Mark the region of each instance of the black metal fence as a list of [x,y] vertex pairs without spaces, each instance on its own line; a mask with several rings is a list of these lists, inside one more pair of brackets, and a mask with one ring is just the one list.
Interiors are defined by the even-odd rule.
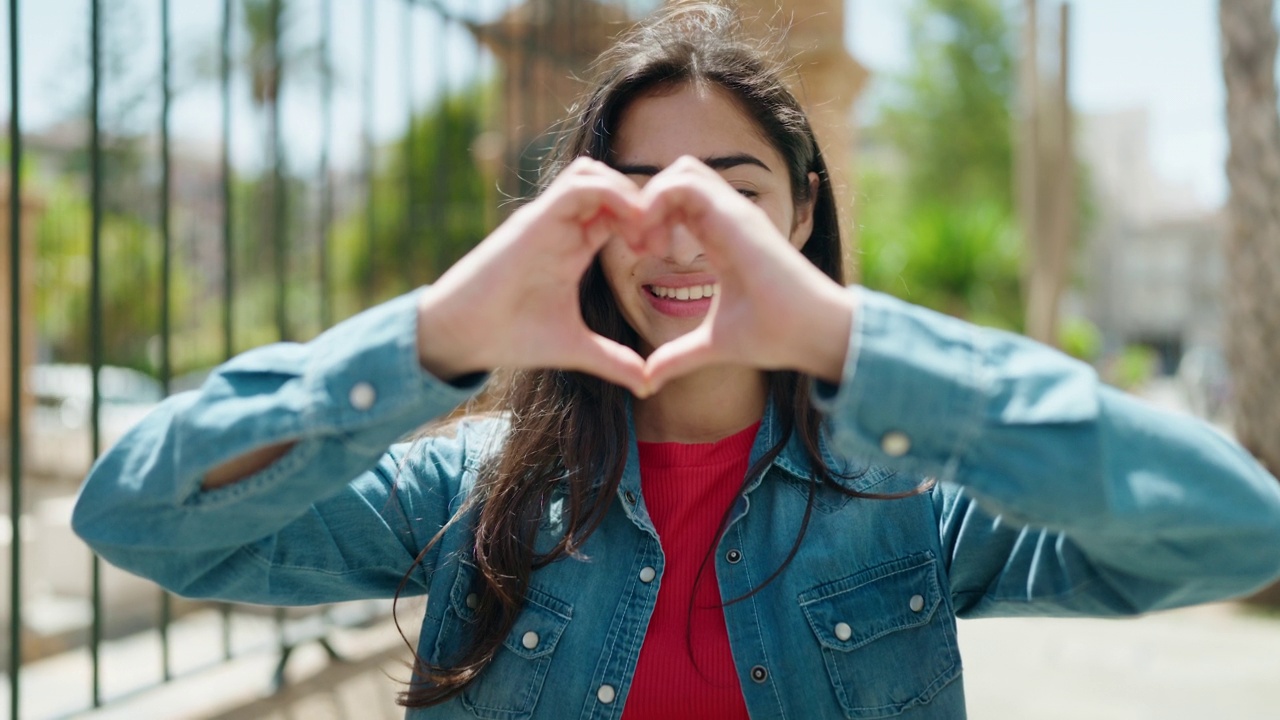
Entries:
[[[70,531],[41,525],[32,504],[66,509],[86,466],[148,403],[197,383],[205,369],[243,349],[268,341],[305,339],[355,310],[430,280],[482,237],[501,216],[505,201],[527,194],[552,119],[562,113],[574,76],[622,23],[649,10],[657,1],[597,3],[586,0],[369,0],[334,3],[330,0],[116,0],[8,1],[8,221],[0,307],[7,318],[0,448],[8,457],[0,476],[8,486],[8,706],[10,718],[46,716],[24,692],[24,667],[50,652],[86,653],[89,670],[85,688],[64,677],[59,688],[73,705],[53,717],[98,707],[197,671],[202,664],[174,664],[173,622],[195,606],[155,589],[155,617],[111,625],[114,606],[102,562],[92,557],[83,594],[40,579],[54,567],[75,567],[67,552],[31,550]],[[48,121],[49,87],[26,74],[34,45],[51,43],[49,14],[62,13],[61,32],[87,18],[87,39],[69,44],[83,72],[82,99],[57,122]],[[159,671],[149,681],[120,688],[103,686],[105,640],[148,627]],[[271,614],[276,630],[258,647],[279,653],[278,681],[291,649],[301,642],[322,641],[333,624],[365,618],[368,613],[329,609],[303,620],[281,610]],[[263,613],[223,604],[218,664],[241,651],[231,638],[236,617]],[[33,620],[65,605],[88,622],[63,622],[56,642]]]

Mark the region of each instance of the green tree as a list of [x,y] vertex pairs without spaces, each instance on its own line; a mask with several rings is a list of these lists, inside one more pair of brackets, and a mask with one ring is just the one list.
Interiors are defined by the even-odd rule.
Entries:
[[[322,74],[324,59],[317,44],[301,44],[290,41],[297,5],[286,0],[239,0],[235,17],[242,41],[233,41],[230,48],[237,53],[227,58],[230,72],[247,77],[250,103],[257,120],[262,152],[261,170],[253,180],[234,179],[236,253],[253,253],[246,263],[237,259],[238,295],[251,296],[255,307],[269,307],[268,328],[238,326],[255,339],[265,336],[269,339],[292,338],[305,329],[306,319],[289,302],[297,293],[291,289],[299,262],[311,259],[291,246],[299,234],[297,220],[304,215],[296,205],[305,195],[298,179],[290,174],[286,145],[283,140],[281,104],[286,88],[300,87]],[[198,48],[194,60],[194,73],[206,82],[221,83],[222,69],[221,46],[208,45]],[[251,181],[252,187],[245,193],[241,185]],[[258,323],[260,313],[254,311],[253,321]]]
[[[1227,321],[1225,326],[1226,350],[1235,389],[1232,400],[1235,430],[1242,445],[1273,473],[1280,473],[1280,411],[1275,400],[1280,393],[1280,378],[1275,371],[1280,359],[1280,211],[1275,200],[1280,194],[1280,111],[1276,69],[1280,35],[1275,4],[1269,0],[1222,0],[1219,5],[1223,76],[1227,92],[1226,118],[1231,147],[1226,166],[1230,189],[1227,207],[1228,230],[1225,241],[1228,292],[1224,293]],[[1269,589],[1266,600],[1280,605],[1280,584]]]
[[998,0],[917,0],[911,11],[909,40],[914,64],[904,76],[897,78],[869,135],[889,148],[892,161],[866,164],[861,181],[860,271],[863,283],[945,312],[987,324],[1017,329],[1022,317],[1019,284],[1021,250],[1013,217],[1011,111],[1015,82],[1015,70],[1009,25]]
[[[91,208],[88,201],[69,179],[39,182],[43,207],[35,232],[37,330],[45,351],[56,362],[81,362],[90,355],[91,319],[89,311],[91,282],[90,247]],[[100,327],[107,363],[132,367],[153,374],[158,371],[154,340],[159,330],[162,245],[157,228],[130,214],[106,211],[101,224],[102,259],[102,315]],[[181,308],[189,302],[193,285],[190,269],[176,262],[172,271],[172,307]]]
[[917,0],[910,14],[909,41],[915,66],[900,82],[900,95],[883,109],[880,129],[906,162],[906,186],[913,197],[951,203],[974,201],[995,202],[1011,210],[1013,153],[1011,109],[1015,87],[1015,67],[1009,26],[998,0]]
[[[372,238],[369,231],[369,207],[362,208],[340,220],[333,237],[333,264],[338,313],[347,314],[371,302],[389,298],[437,277],[488,234],[493,200],[492,183],[480,172],[471,150],[483,129],[485,89],[477,86],[442,99],[414,120],[412,131],[383,150],[392,158],[373,179]],[[406,208],[409,187],[413,193]]]
[[[28,150],[32,172],[24,172],[24,185],[40,206],[34,230],[36,285],[35,312],[41,355],[57,362],[87,362],[93,326],[103,333],[104,361],[156,374],[158,367],[156,336],[159,331],[162,243],[158,229],[159,187],[149,162],[147,146],[154,137],[155,107],[152,99],[159,82],[158,68],[142,55],[143,16],[148,10],[135,1],[102,4],[100,23],[99,165],[101,201],[102,317],[90,318],[91,173],[94,165],[86,125],[83,143],[68,150],[48,150],[37,145]],[[77,74],[61,73],[49,82],[56,97],[66,77],[76,78],[74,87],[66,90],[68,122],[81,123],[88,119],[93,98]],[[172,291],[177,307],[189,296],[189,272],[175,261]],[[88,64],[90,49],[86,43],[68,59],[77,68]]]

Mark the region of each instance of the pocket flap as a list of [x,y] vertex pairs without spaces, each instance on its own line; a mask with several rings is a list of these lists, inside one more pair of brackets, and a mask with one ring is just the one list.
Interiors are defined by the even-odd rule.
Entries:
[[568,606],[535,589],[530,588],[526,597],[525,605],[503,644],[518,656],[530,659],[541,657],[552,652],[568,623],[571,615]]
[[847,653],[890,633],[928,623],[941,603],[941,595],[933,553],[919,553],[877,566],[836,581],[829,582],[800,594],[798,600],[809,624],[821,644],[830,649]]
[[[504,642],[505,647],[520,657],[532,659],[551,653],[572,616],[571,606],[531,586],[527,591],[524,605],[511,631]],[[458,573],[450,593],[450,603],[457,616],[470,625],[477,621],[475,611],[468,602],[468,598],[479,586],[479,571],[468,561],[460,560]]]

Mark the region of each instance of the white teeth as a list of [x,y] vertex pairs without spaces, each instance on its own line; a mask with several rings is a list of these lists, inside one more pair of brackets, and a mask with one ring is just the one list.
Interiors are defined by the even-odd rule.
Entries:
[[718,292],[718,284],[707,284],[698,286],[689,286],[678,288],[663,287],[654,285],[648,287],[655,297],[685,301],[690,300],[697,300],[714,297]]

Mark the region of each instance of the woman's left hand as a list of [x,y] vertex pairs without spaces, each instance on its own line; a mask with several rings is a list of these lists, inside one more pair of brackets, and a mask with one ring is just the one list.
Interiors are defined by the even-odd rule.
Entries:
[[698,240],[721,285],[707,316],[696,329],[655,349],[646,360],[649,389],[655,391],[667,381],[701,367],[717,364],[745,364],[763,369],[793,369],[836,384],[841,378],[855,306],[854,296],[812,264],[782,234],[763,210],[739,193],[715,171],[693,157],[682,157],[651,179],[642,190],[646,210],[642,220],[643,245],[650,253],[666,254],[673,226],[682,225]]

